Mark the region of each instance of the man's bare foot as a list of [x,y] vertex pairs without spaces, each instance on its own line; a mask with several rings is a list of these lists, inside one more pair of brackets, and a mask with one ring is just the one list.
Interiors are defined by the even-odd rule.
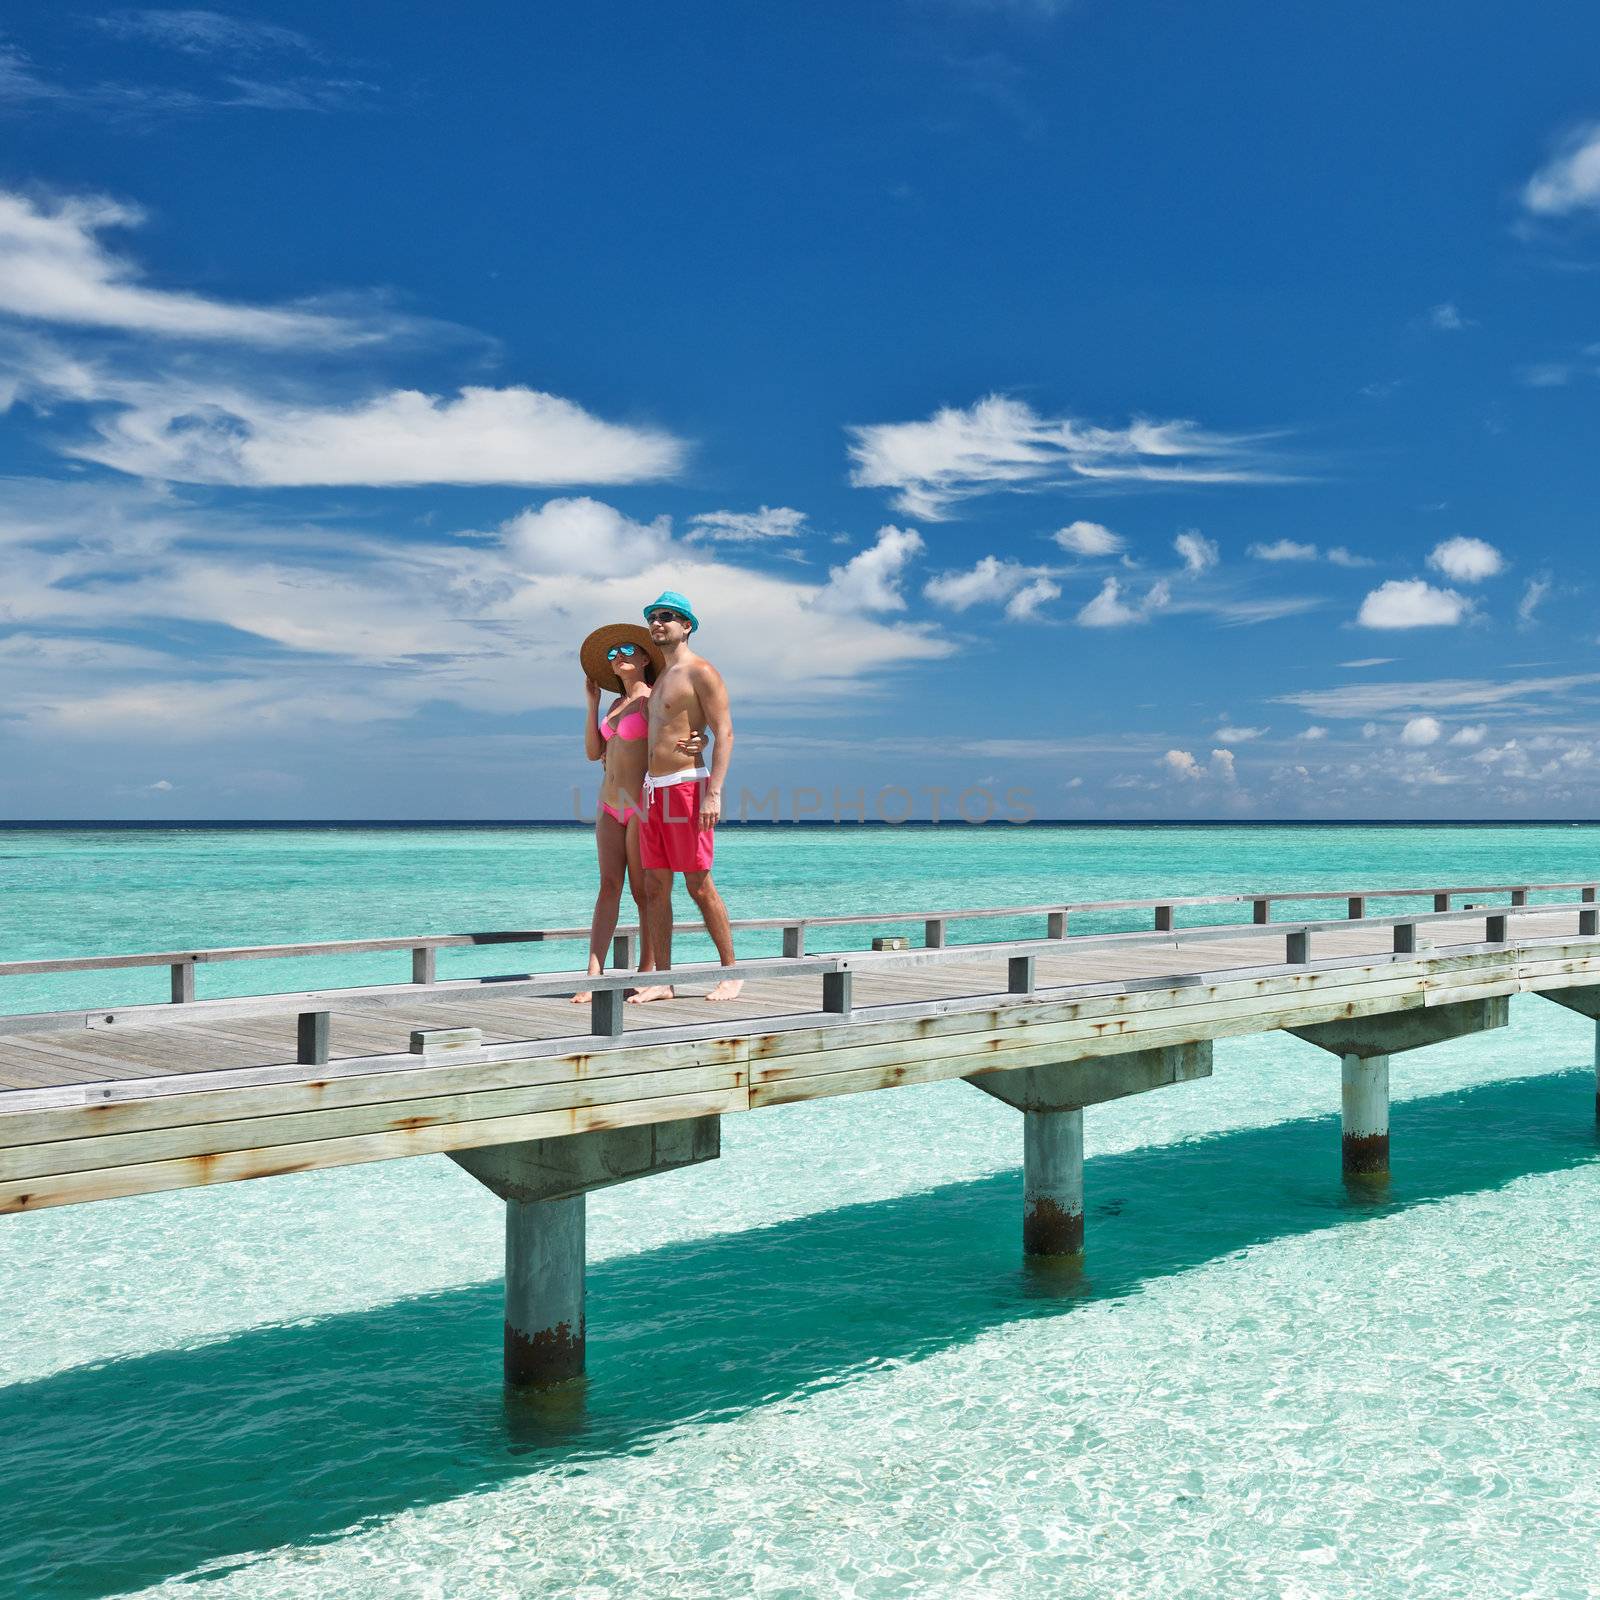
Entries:
[[593,996],[588,992],[575,993],[572,997],[572,1003],[576,1005],[580,1005],[589,1003]]
[[639,989],[630,996],[627,1003],[640,1004],[676,998],[674,988],[669,985],[653,985]]
[[731,1000],[739,995],[743,987],[743,980],[721,980],[705,994],[705,1000],[713,1002]]

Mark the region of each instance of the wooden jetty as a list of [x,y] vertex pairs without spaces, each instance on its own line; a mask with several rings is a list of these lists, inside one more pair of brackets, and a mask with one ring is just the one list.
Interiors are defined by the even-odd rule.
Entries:
[[[0,1214],[408,1156],[446,1152],[507,1203],[506,1374],[511,1383],[559,1382],[584,1366],[584,1197],[590,1190],[717,1158],[722,1116],[823,1097],[961,1078],[1023,1112],[1023,1248],[1032,1257],[1071,1257],[1083,1249],[1083,1108],[1209,1075],[1215,1039],[1284,1029],[1340,1057],[1344,1171],[1353,1182],[1381,1182],[1389,1170],[1388,1081],[1392,1055],[1506,1024],[1509,995],[1528,991],[1600,1019],[1600,907],[1595,883],[1296,891],[738,922],[736,932],[781,931],[782,956],[674,970],[681,998],[644,1007],[625,1005],[635,934],[617,936],[617,971],[592,980],[572,971],[441,980],[439,949],[586,940],[588,930],[564,928],[0,962],[0,977],[168,967],[171,1003],[0,1016]],[[409,951],[410,982],[202,999],[199,972],[215,963]],[[872,949],[806,950],[869,926],[911,930]],[[994,919],[1034,923],[1035,937],[948,943]],[[724,976],[745,980],[738,999],[713,1005],[702,994]],[[1114,916],[1143,926],[1112,933],[1076,931]],[[1342,915],[1284,920],[1332,902]],[[1368,915],[1375,902],[1415,909]]]

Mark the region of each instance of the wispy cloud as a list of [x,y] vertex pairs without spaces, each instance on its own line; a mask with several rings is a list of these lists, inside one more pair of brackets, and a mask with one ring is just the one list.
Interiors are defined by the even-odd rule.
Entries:
[[[141,79],[76,82],[50,76],[21,47],[0,41],[0,110],[15,113],[51,111],[103,116],[134,126],[157,117],[192,117],[220,111],[268,110],[324,113],[370,106],[379,94],[374,84],[354,78],[292,72],[275,77],[261,76],[267,64],[259,59],[266,45],[250,49],[242,41],[247,37],[260,38],[256,25],[240,22],[233,46],[200,47],[200,31],[189,32],[190,46],[178,46],[176,27],[164,42],[192,57],[209,55],[236,68],[247,61],[256,75],[227,70],[200,87]],[[167,13],[146,15],[214,17],[219,25],[233,20],[210,13]],[[260,25],[266,32],[300,38],[289,30]],[[147,42],[157,42],[148,29],[144,35]]]
[[1561,141],[1551,159],[1528,180],[1522,192],[1522,200],[1526,209],[1535,216],[1549,218],[1566,217],[1578,212],[1600,210],[1600,121],[1573,128]]
[[0,311],[32,321],[134,332],[170,339],[229,342],[268,346],[346,344],[373,337],[371,331],[338,317],[296,307],[266,307],[228,302],[146,284],[137,265],[107,248],[102,236],[111,230],[137,227],[145,218],[139,209],[104,197],[75,197],[46,202],[0,189]]
[[282,26],[201,9],[126,8],[92,19],[95,26],[118,38],[153,43],[193,56],[253,56],[271,52],[292,52],[320,58],[321,51],[306,35]]
[[696,514],[691,518],[687,537],[692,540],[731,543],[753,543],[796,538],[805,528],[805,513],[789,507],[769,507],[763,504],[756,512],[715,511]]
[[1278,703],[1295,705],[1311,715],[1338,718],[1365,718],[1393,712],[1423,709],[1434,711],[1526,706],[1538,700],[1561,696],[1600,683],[1600,672],[1498,681],[1483,679],[1440,679],[1398,683],[1346,685],[1322,690],[1303,691],[1276,697]]
[[1287,475],[1267,462],[1264,447],[1271,434],[1231,435],[1208,431],[1191,422],[1137,420],[1122,429],[1101,428],[1071,418],[1042,416],[1025,402],[993,394],[965,409],[945,408],[920,421],[849,427],[852,481],[856,486],[894,490],[894,504],[909,514],[932,520],[946,519],[961,502],[989,492],[1056,489],[1069,485],[1126,488],[1151,485],[1282,482]]

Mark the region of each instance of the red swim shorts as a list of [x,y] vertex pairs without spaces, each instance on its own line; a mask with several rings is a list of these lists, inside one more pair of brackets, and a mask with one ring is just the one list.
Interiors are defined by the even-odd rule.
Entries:
[[648,805],[640,837],[641,864],[646,869],[668,870],[677,873],[710,871],[714,853],[714,831],[700,827],[699,816],[703,785],[701,781],[692,781],[650,789]]

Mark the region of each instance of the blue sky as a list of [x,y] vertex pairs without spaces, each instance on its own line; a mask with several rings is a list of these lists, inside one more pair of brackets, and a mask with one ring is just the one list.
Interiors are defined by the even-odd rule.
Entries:
[[899,785],[928,816],[932,789],[1023,789],[1034,814],[1067,817],[1592,816],[1600,758],[1600,646],[1593,612],[1600,368],[1600,17],[1591,6],[1154,4],[1083,0],[923,0],[783,6],[598,4],[574,8],[481,3],[432,14],[380,4],[194,9],[15,6],[0,37],[0,817],[564,817],[593,778],[581,754],[578,640],[672,584],[703,611],[702,647],[729,679],[739,737],[732,786],[819,806]]

